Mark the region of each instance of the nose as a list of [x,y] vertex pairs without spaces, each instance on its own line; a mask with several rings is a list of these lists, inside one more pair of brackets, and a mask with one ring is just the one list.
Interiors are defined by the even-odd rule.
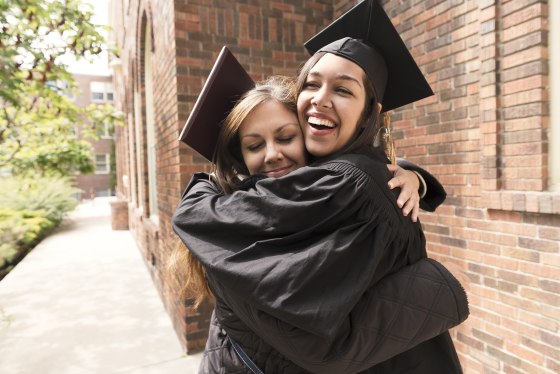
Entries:
[[313,96],[311,100],[311,104],[315,106],[322,107],[331,107],[331,103],[330,96],[326,87],[324,86],[319,89],[320,90],[315,91]]
[[282,159],[283,155],[279,148],[274,144],[269,144],[271,145],[267,145],[265,157],[265,163],[272,163]]

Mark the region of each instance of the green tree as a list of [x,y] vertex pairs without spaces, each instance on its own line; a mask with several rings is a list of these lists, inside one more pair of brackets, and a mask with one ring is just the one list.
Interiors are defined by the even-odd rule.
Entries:
[[92,22],[92,6],[79,0],[0,0],[0,106],[0,168],[7,168],[16,174],[39,172],[45,175],[68,175],[76,171],[91,172],[94,167],[91,148],[87,142],[76,138],[77,125],[83,124],[83,134],[94,138],[105,130],[106,124],[113,126],[122,123],[122,114],[111,105],[94,105],[84,109],[77,107],[70,97],[77,93],[76,85],[65,62],[71,54],[77,59],[89,59],[101,53],[105,47],[105,40],[101,33],[102,27]]

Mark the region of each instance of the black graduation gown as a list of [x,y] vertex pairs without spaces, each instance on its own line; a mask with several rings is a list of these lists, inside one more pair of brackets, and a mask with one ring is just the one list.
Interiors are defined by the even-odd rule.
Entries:
[[[259,366],[258,347],[269,346],[304,370],[323,373],[384,372],[411,372],[407,367],[432,367],[431,373],[460,373],[460,365],[448,334],[443,332],[464,320],[468,314],[466,296],[458,283],[447,277],[446,282],[436,283],[408,293],[416,284],[397,282],[400,297],[396,302],[389,297],[375,297],[376,285],[386,276],[425,257],[425,242],[420,225],[403,216],[396,204],[396,196],[385,186],[391,176],[386,167],[384,155],[378,151],[369,149],[302,168],[282,178],[258,181],[254,189],[223,195],[212,180],[198,174],[191,182],[173,218],[174,230],[205,267],[210,285],[217,298],[216,314],[223,328],[246,348]],[[418,307],[415,302],[436,297],[436,312]],[[258,337],[248,338],[231,319],[232,315]],[[278,372],[269,361],[264,363],[269,372]],[[422,354],[413,353],[416,348],[422,348]],[[399,354],[399,362],[389,358]]]
[[434,212],[438,206],[445,201],[447,195],[445,190],[438,180],[433,175],[414,163],[402,158],[397,158],[397,164],[405,169],[418,172],[423,178],[427,186],[427,191],[424,197],[420,201],[420,208],[429,212]]

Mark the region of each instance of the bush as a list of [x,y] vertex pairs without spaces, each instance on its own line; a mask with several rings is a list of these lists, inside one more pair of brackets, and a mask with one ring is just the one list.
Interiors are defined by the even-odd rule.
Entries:
[[71,186],[67,179],[38,178],[33,180],[25,179],[8,178],[0,182],[0,280],[8,273],[24,256],[62,221],[64,214],[74,209],[78,202],[73,197],[79,190]]
[[42,239],[57,225],[52,221],[45,217],[46,212],[41,210],[37,211],[16,211],[0,207],[0,269],[8,268],[9,270],[34,246]]
[[0,182],[0,207],[11,209],[17,211],[45,211],[45,217],[57,224],[61,221],[65,213],[73,210],[79,202],[71,196],[78,194],[80,190],[72,186],[68,178],[37,178],[33,179],[27,178],[8,178],[4,181]]

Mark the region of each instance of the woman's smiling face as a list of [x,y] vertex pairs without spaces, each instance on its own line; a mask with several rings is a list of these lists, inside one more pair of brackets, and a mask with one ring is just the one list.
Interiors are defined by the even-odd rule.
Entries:
[[301,128],[303,132],[307,151],[315,157],[323,157],[338,151],[350,142],[357,130],[359,121],[364,110],[366,98],[366,92],[364,86],[364,73],[361,67],[347,59],[327,52],[310,70],[297,101],[298,116]]
[[306,155],[302,132],[298,124],[297,116],[283,104],[274,100],[268,100],[258,105],[244,120],[239,129],[239,134],[243,159],[250,174],[262,174],[272,177],[279,177],[306,165]]

